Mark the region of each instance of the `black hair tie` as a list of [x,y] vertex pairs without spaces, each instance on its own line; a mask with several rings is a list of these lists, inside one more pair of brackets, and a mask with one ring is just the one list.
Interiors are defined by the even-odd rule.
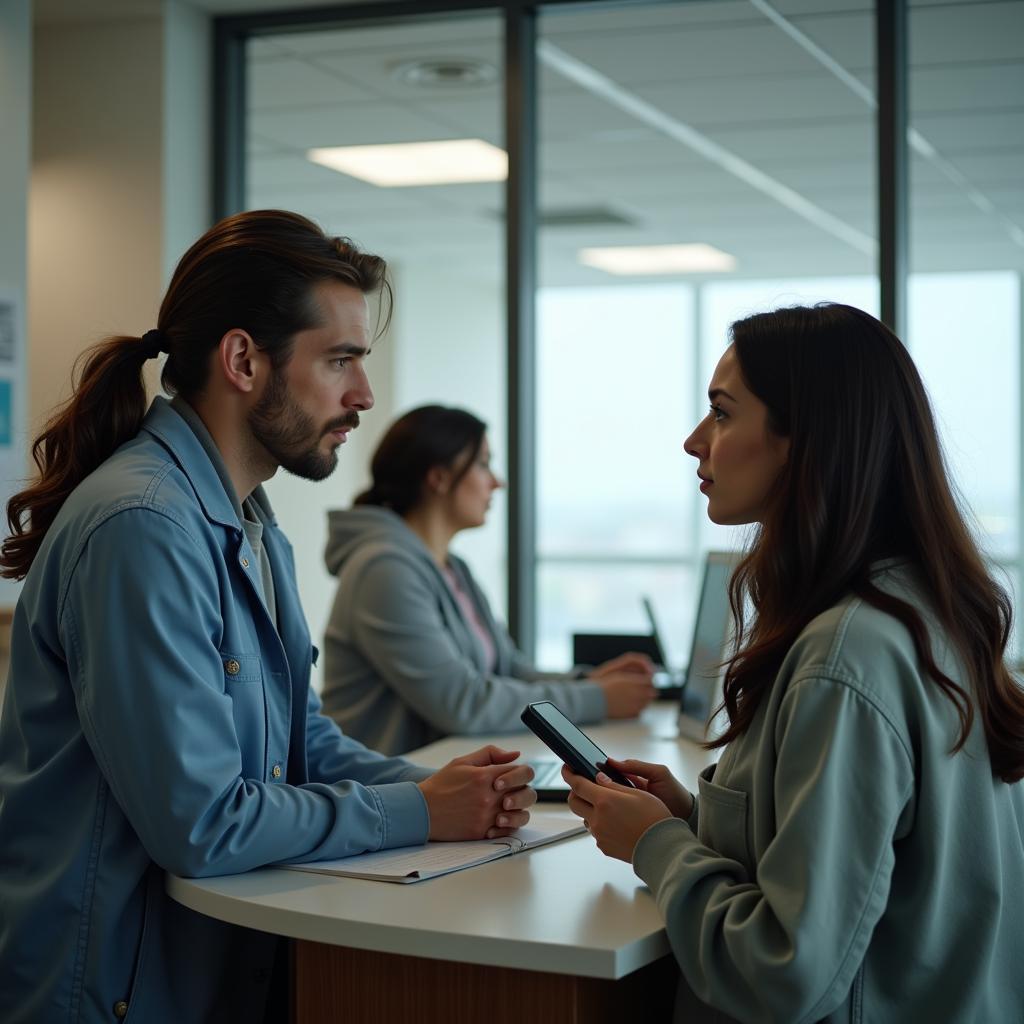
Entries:
[[162,352],[168,352],[167,341],[163,333],[158,329],[151,329],[142,336],[141,341],[144,348],[146,359],[157,358]]

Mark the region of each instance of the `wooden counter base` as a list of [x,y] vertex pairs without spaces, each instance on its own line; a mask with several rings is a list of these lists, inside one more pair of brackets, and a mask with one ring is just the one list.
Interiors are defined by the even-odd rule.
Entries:
[[673,957],[665,957],[617,981],[470,964],[383,953],[298,940],[293,943],[293,1024],[525,1024],[623,1024],[628,1020],[670,1021],[678,972]]

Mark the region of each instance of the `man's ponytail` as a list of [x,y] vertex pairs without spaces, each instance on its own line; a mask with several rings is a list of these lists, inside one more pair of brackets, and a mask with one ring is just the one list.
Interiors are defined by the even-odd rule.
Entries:
[[153,349],[139,337],[114,337],[85,352],[79,361],[83,365],[71,398],[53,415],[32,446],[31,452],[40,477],[29,487],[13,496],[6,507],[10,533],[0,549],[0,576],[17,580],[25,578],[45,535],[70,492],[122,444],[138,432],[146,410],[147,399],[142,370]]

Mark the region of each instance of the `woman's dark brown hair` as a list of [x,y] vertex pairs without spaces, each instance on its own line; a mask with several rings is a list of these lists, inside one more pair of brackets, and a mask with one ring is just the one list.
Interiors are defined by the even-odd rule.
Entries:
[[403,516],[421,500],[425,481],[430,470],[435,467],[454,468],[462,459],[451,486],[456,486],[469,469],[482,448],[487,425],[467,410],[439,405],[425,405],[407,412],[392,424],[378,445],[371,462],[372,486],[357,497],[354,504],[384,506]]
[[[767,406],[769,430],[789,439],[789,456],[769,498],[766,514],[731,581],[731,604],[740,626],[741,645],[727,664],[724,693],[729,729],[709,746],[722,746],[745,732],[794,641],[811,620],[851,593],[901,621],[910,633],[922,666],[956,708],[961,726],[952,753],[963,748],[977,715],[985,732],[993,773],[1008,783],[1024,778],[1024,693],[1003,662],[1013,617],[1010,599],[988,572],[949,483],[926,390],[911,358],[897,337],[872,316],[846,305],[823,304],[754,315],[732,324],[732,344],[747,388]],[[975,697],[937,668],[922,615],[910,604],[879,589],[871,580],[871,564],[888,556],[907,559],[926,590],[938,621],[962,662]],[[755,613],[744,632],[743,610],[747,596]]]
[[[390,317],[391,298],[384,259],[360,251],[349,239],[329,236],[307,218],[286,211],[267,210],[239,213],[216,224],[187,251],[178,264],[160,308],[157,324],[160,346],[169,353],[160,377],[167,392],[188,398],[200,394],[206,383],[211,354],[228,331],[242,328],[269,354],[274,368],[279,370],[290,358],[294,334],[318,325],[320,315],[312,293],[317,284],[332,280],[349,284],[368,294],[383,289]],[[150,339],[118,335],[84,352],[72,397],[55,413],[31,447],[39,475],[37,481],[11,499],[6,510],[10,533],[0,551],[0,575],[17,580],[26,576],[49,528],[71,491],[140,428],[148,404],[142,369],[152,352]]]

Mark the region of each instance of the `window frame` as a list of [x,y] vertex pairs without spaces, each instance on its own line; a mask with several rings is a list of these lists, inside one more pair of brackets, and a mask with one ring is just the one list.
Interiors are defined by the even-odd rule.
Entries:
[[[213,118],[213,214],[216,220],[245,208],[246,42],[263,35],[324,28],[382,26],[397,19],[426,20],[477,13],[500,13],[504,20],[504,120],[510,172],[506,186],[506,290],[508,450],[508,619],[510,632],[524,652],[533,655],[536,641],[537,503],[535,413],[536,409],[537,143],[536,41],[538,13],[553,9],[647,6],[700,0],[496,0],[389,0],[215,17],[213,24],[214,113]],[[908,197],[907,0],[876,0],[877,158],[878,272],[883,320],[903,338],[906,309],[908,234]],[[1024,516],[1019,516],[1021,541],[1018,559],[1006,567],[1018,570],[1024,545]],[[1024,488],[1024,448],[1022,444],[1022,484]]]

